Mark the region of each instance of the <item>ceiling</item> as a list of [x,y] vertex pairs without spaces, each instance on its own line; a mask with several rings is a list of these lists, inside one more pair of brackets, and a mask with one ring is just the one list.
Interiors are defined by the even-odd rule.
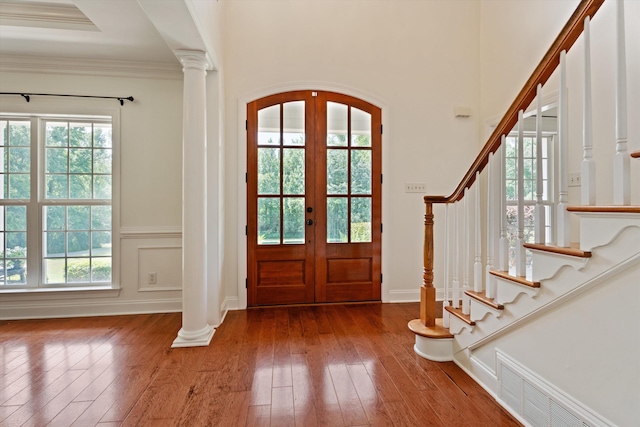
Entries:
[[[39,0],[35,1],[15,0],[0,0],[0,62],[10,56],[17,56],[75,60],[126,61],[141,63],[157,63],[179,65],[176,57],[147,15],[137,0]],[[168,4],[177,0],[153,0]]]

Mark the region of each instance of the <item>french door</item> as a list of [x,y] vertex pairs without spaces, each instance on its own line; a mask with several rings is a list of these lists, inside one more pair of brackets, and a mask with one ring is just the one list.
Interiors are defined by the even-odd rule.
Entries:
[[356,98],[331,92],[297,91],[274,95],[251,102],[247,107],[247,228],[248,270],[247,285],[249,306],[302,303],[380,300],[381,270],[381,109]]

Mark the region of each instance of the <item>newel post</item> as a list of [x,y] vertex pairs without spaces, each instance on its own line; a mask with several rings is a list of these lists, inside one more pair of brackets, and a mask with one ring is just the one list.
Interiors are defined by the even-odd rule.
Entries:
[[426,206],[424,225],[425,223],[424,243],[423,258],[424,256],[423,283],[421,290],[420,319],[423,324],[428,327],[435,327],[436,313],[436,291],[433,285],[434,238],[433,231],[434,218],[433,211],[433,204],[430,202],[425,202]]

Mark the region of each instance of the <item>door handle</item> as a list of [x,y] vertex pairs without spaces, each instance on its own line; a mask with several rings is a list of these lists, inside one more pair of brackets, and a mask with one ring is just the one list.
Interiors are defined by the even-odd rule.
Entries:
[[308,219],[306,222],[307,225],[309,226],[313,225],[313,221],[312,219]]

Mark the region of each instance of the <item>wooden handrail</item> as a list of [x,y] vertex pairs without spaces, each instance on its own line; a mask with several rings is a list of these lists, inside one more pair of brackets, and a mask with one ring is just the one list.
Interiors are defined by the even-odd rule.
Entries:
[[535,98],[538,84],[544,85],[558,66],[560,54],[563,50],[568,52],[582,32],[584,27],[584,21],[587,16],[593,17],[605,0],[582,0],[531,76],[528,80],[495,129],[485,145],[453,193],[448,196],[424,196],[425,203],[452,203],[463,198],[465,188],[470,188],[475,180],[476,172],[481,172],[487,164],[490,153],[494,153],[500,146],[502,135],[508,135],[517,123],[519,111],[527,108]]

